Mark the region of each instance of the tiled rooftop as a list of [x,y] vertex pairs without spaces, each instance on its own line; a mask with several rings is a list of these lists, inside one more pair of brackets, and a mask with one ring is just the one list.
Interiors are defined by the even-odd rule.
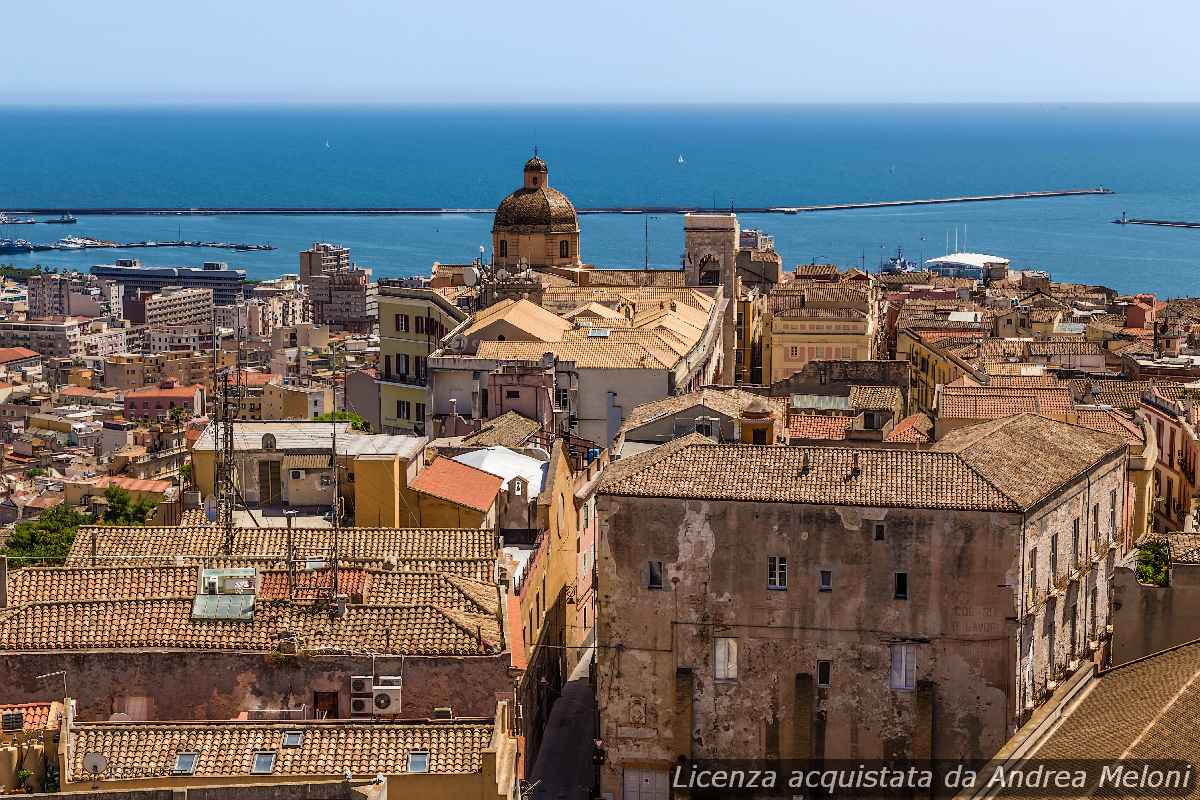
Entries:
[[23,714],[23,722],[24,730],[28,731],[53,729],[58,727],[61,713],[61,704],[49,701],[17,704],[6,704],[0,703],[0,714],[19,713]]
[[[144,565],[154,558],[172,564],[178,556],[225,556],[223,532],[214,526],[178,527],[132,527],[84,526],[79,529],[67,561],[68,565],[90,565],[93,537],[96,543],[96,555],[110,565],[123,559],[138,565]],[[338,552],[341,559],[374,561],[494,559],[497,553],[493,532],[477,529],[341,528],[338,537]],[[239,528],[234,531],[231,556],[286,558],[289,536],[287,528]],[[333,544],[333,529],[297,529],[290,535],[295,552],[328,552]]]
[[422,471],[410,483],[410,487],[415,491],[480,511],[486,511],[494,505],[503,481],[499,477],[451,459],[440,457]]
[[121,566],[117,567],[76,568],[62,567],[29,567],[10,571],[8,575],[8,602],[10,606],[41,602],[182,597],[194,596],[199,589],[199,568],[195,566]]
[[957,455],[974,471],[1002,491],[1023,509],[1031,508],[1043,498],[1126,445],[1123,439],[1033,414],[1021,414],[952,431],[933,446],[933,451]]
[[885,438],[885,441],[892,442],[912,443],[923,444],[930,441],[933,424],[929,417],[922,413],[915,413],[898,422]]
[[484,421],[480,430],[463,437],[462,444],[482,447],[497,446],[516,448],[523,446],[530,436],[540,428],[539,423],[522,416],[514,411],[509,411],[496,418]]
[[1028,509],[1064,483],[1126,446],[1120,439],[1033,415],[1025,415],[957,430],[929,450],[779,446],[719,445],[694,434],[619,461],[605,472],[600,491],[612,495],[861,506],[1016,511]]
[[788,432],[791,440],[844,440],[853,418],[841,415],[803,414],[789,414],[788,419]]
[[[1197,679],[1200,662],[1200,643],[1192,642],[1157,654],[1102,671],[1084,694],[1069,707],[1063,719],[1041,744],[1023,756],[1027,758],[1068,760],[1091,759],[1111,762],[1117,759],[1177,759],[1193,763],[1200,761],[1200,739],[1195,734],[1195,721],[1200,715],[1200,683]],[[1089,790],[1079,790],[1081,796],[1094,796]]]
[[39,651],[117,649],[169,649],[267,652],[277,649],[281,640],[294,638],[298,651],[328,653],[367,652],[398,655],[490,655],[504,649],[497,618],[426,606],[348,606],[344,616],[338,619],[323,607],[265,601],[256,602],[252,619],[241,621],[192,618],[193,598],[171,598],[73,602],[34,603],[0,612],[0,651]]
[[[483,752],[490,747],[495,727],[490,720],[461,719],[442,721],[371,724],[336,721],[277,723],[210,721],[191,723],[122,723],[104,722],[78,723],[73,727],[66,772],[69,780],[79,782],[92,780],[82,763],[86,752],[104,752],[109,766],[99,780],[158,778],[172,773],[178,752],[198,752],[195,776],[250,776],[255,751],[276,752],[273,776],[328,776],[340,778],[346,770],[359,778],[372,778],[377,774],[402,774],[407,772],[408,756],[411,751],[428,751],[430,774],[473,773],[482,770]],[[281,747],[284,732],[303,731],[300,747]]]
[[862,411],[869,410],[889,411],[902,407],[901,391],[896,387],[888,386],[854,385],[850,387],[849,404],[853,409]]

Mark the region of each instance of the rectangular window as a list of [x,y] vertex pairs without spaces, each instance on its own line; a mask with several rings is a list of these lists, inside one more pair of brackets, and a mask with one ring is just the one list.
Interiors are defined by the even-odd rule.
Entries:
[[1100,514],[1100,503],[1095,503],[1093,507],[1093,536],[1098,543],[1100,539],[1100,528],[1099,524]]
[[1080,562],[1079,541],[1079,533],[1076,525],[1076,528],[1073,533],[1072,539],[1071,562],[1072,568],[1077,568]]
[[875,523],[873,527],[873,535],[874,541],[884,541],[885,537],[885,523]]
[[406,770],[409,773],[427,773],[429,770],[429,761],[430,755],[428,750],[414,750],[409,752],[407,761]]
[[1058,533],[1052,534],[1050,549],[1050,571],[1052,580],[1056,580],[1058,576]]
[[179,775],[189,775],[194,773],[199,756],[199,752],[179,752],[176,757],[175,764],[172,773]]
[[737,664],[737,642],[736,638],[718,637],[715,641],[715,655],[714,674],[716,680],[725,681],[734,681],[738,679]]
[[895,575],[894,595],[896,599],[908,599],[908,576],[906,572],[897,572]]
[[395,324],[397,332],[402,332],[400,333],[408,332],[409,328],[409,317],[404,314],[395,314]]
[[817,663],[817,686],[823,688],[829,687],[831,683],[831,672],[832,662],[828,660],[819,660]]
[[415,332],[420,334],[425,332],[425,318],[420,316],[415,316],[414,320]]
[[520,399],[520,390],[505,390],[505,399]]
[[254,753],[252,769],[252,774],[271,774],[274,768],[276,753],[273,751],[260,751]]
[[892,644],[891,651],[890,685],[892,689],[911,690],[915,687],[915,659],[914,646],[910,644]]
[[786,590],[787,586],[787,557],[768,556],[768,588],[774,590]]
[[397,403],[397,417],[401,419],[410,419],[410,401],[400,400]]
[[426,404],[418,401],[415,408],[415,421],[418,423],[423,425],[426,413]]
[[1117,503],[1117,490],[1110,490],[1110,503],[1109,526],[1111,533],[1115,535],[1117,527],[1117,511],[1116,507]]
[[824,592],[832,592],[832,571],[828,570],[821,570],[819,574],[819,591]]
[[664,570],[662,561],[648,561],[647,588],[654,589],[663,589],[664,585]]
[[1029,551],[1028,560],[1028,590],[1035,592],[1037,585],[1037,549],[1033,548]]

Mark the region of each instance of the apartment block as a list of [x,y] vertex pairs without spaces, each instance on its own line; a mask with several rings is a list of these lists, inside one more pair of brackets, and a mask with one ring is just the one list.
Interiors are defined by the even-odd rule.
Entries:
[[73,317],[54,317],[36,320],[0,320],[0,347],[24,347],[35,351],[46,357],[76,357],[84,354],[82,339],[86,321]]
[[371,281],[371,269],[357,267],[350,260],[350,252],[347,248],[325,243],[315,243],[312,248],[300,253],[300,278],[307,290],[312,322],[321,325],[328,325],[338,330],[360,333],[372,333],[378,317],[378,299],[376,286]]
[[[429,356],[439,348],[442,337],[465,320],[468,314],[447,299],[442,290],[406,287],[399,281],[382,281],[379,288],[379,306],[380,310],[379,407],[375,412],[385,432],[423,434],[426,426],[425,411],[429,404]],[[354,409],[365,416],[364,410]]]
[[277,378],[264,386],[262,401],[262,419],[267,420],[300,419],[310,419],[333,411],[333,391],[331,386],[325,385],[302,384],[293,382],[286,378]]

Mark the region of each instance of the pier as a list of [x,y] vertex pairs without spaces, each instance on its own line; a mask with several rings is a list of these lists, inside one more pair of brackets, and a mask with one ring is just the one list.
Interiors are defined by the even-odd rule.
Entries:
[[[698,206],[626,206],[577,208],[578,213],[591,214],[639,213],[662,214],[701,213],[726,210],[746,214],[790,214],[845,210],[916,206],[1114,194],[1113,190],[1104,187],[937,198],[856,202],[795,206],[734,206],[728,209]],[[83,208],[72,206],[70,211],[77,216],[143,216],[266,215],[410,215],[447,214],[493,214],[494,208],[377,207],[291,207],[287,206],[230,208],[208,207],[145,208],[129,207]],[[32,208],[10,211],[18,214],[45,215],[66,213],[66,208]]]
[[268,251],[276,250],[275,246],[268,244],[253,244],[218,242],[208,242],[188,240],[117,242],[78,238],[73,242],[62,241],[51,244],[37,244],[26,242],[16,242],[4,245],[4,249],[0,251],[5,254],[14,254],[40,252],[72,251],[98,249],[176,248],[208,248],[230,250],[241,252]]
[[1178,221],[1136,218],[1127,218],[1123,216],[1120,218],[1112,220],[1113,223],[1124,225],[1128,224],[1191,229],[1200,229],[1200,222]]

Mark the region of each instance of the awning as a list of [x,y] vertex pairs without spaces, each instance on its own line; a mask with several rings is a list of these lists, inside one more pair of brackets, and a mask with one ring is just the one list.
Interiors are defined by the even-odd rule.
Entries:
[[331,468],[330,454],[297,454],[295,455],[285,455],[282,462],[283,469],[300,469],[327,470]]

